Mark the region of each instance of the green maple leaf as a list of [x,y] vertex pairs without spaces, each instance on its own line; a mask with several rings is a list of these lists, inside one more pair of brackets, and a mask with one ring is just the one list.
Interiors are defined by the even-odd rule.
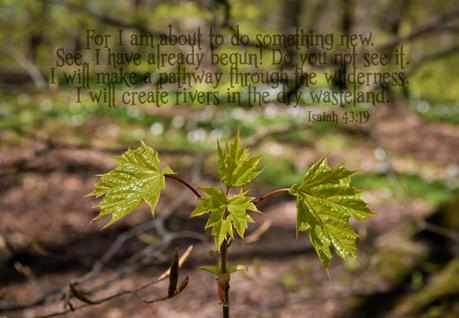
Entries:
[[102,201],[96,206],[100,208],[100,214],[93,220],[95,220],[107,215],[111,215],[111,220],[103,226],[105,228],[128,215],[144,201],[150,206],[153,216],[161,191],[165,186],[165,174],[174,174],[171,168],[167,167],[161,170],[158,155],[156,151],[142,142],[140,147],[133,150],[130,149],[119,157],[115,158],[117,165],[115,169],[102,175],[97,183],[94,191],[88,195],[98,197],[104,196]]
[[369,209],[367,205],[361,198],[361,191],[350,186],[351,176],[356,172],[348,170],[341,165],[331,169],[328,164],[325,156],[309,168],[302,183],[291,187],[288,191],[297,198],[297,221],[296,228],[297,232],[307,232],[312,244],[325,268],[328,269],[332,257],[331,248],[342,258],[356,257],[356,240],[358,236],[353,230],[348,220],[352,216],[361,220],[373,214]]
[[200,216],[209,213],[210,215],[205,227],[206,229],[211,228],[211,233],[215,240],[216,249],[219,249],[223,241],[230,237],[234,238],[234,228],[242,239],[249,223],[255,222],[247,211],[260,212],[252,202],[254,198],[246,195],[246,191],[232,196],[228,196],[222,191],[216,188],[204,188],[203,191],[208,195],[199,199],[201,202],[191,214],[192,217]]
[[253,180],[262,171],[257,169],[261,156],[256,156],[254,157],[250,156],[247,146],[240,147],[240,141],[239,132],[238,132],[232,144],[225,143],[225,149],[222,149],[219,142],[217,142],[218,146],[218,154],[219,174],[220,178],[226,187],[241,186]]

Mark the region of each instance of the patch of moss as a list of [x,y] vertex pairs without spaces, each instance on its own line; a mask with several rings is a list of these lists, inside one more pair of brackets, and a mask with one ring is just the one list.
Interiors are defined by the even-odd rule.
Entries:
[[459,193],[456,193],[449,201],[444,203],[440,205],[435,213],[430,217],[428,221],[435,224],[457,231],[459,231]]
[[431,306],[437,306],[439,302],[440,302],[451,296],[457,296],[459,293],[459,256],[453,259],[437,274],[433,278],[425,287],[416,292],[405,297],[400,303],[395,310],[398,316],[411,316],[415,317],[419,313],[425,312],[425,309]]
[[[426,180],[417,175],[409,174],[399,174],[397,178],[398,181],[403,190],[409,195],[416,198],[421,198],[433,204],[439,204],[448,201],[452,195],[452,190],[449,189],[445,181],[441,180]],[[358,174],[352,178],[353,186],[368,190],[374,190],[384,188],[392,188],[393,184],[385,175],[377,174],[379,175]],[[397,191],[397,188],[392,190]]]

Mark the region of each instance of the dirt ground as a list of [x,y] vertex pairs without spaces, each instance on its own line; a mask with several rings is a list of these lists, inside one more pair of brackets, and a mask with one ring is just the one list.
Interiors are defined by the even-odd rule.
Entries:
[[[55,149],[35,158],[35,154],[20,148],[1,149],[0,163],[4,164],[22,158],[34,158],[19,172],[7,170],[0,179],[0,234],[0,290],[5,291],[3,303],[26,303],[34,300],[45,291],[64,286],[71,280],[84,275],[109,247],[120,233],[152,217],[144,206],[119,224],[101,232],[99,223],[89,223],[97,213],[93,206],[96,200],[83,197],[90,192],[96,180],[95,175],[109,169],[113,164],[108,155],[94,151],[78,149]],[[362,238],[359,242],[360,264],[345,263],[335,257],[329,275],[323,270],[307,238],[301,235],[296,241],[295,232],[295,205],[286,195],[260,205],[263,215],[255,217],[258,224],[266,220],[272,222],[271,228],[254,243],[235,242],[231,247],[230,256],[232,263],[248,264],[248,271],[235,274],[231,279],[231,310],[234,317],[367,317],[360,296],[382,295],[393,286],[378,271],[378,257],[374,249],[400,243],[392,235],[395,229],[432,212],[433,207],[423,201],[387,201],[384,193],[366,192],[363,196],[377,215],[355,228]],[[212,243],[192,240],[195,248],[179,275],[189,277],[189,284],[183,292],[172,299],[148,305],[132,295],[127,295],[100,305],[93,306],[68,314],[69,317],[105,317],[109,318],[140,317],[219,317],[220,308],[216,292],[216,282],[211,274],[199,270],[199,266],[214,261],[208,254]],[[448,162],[459,162],[459,153],[451,148],[459,149],[459,128],[447,125],[427,123],[415,118],[409,120],[386,119],[377,127],[382,142],[389,151],[441,166]],[[164,259],[117,282],[97,297],[101,297],[123,289],[136,287],[151,281],[169,266]],[[170,231],[182,229],[197,230],[202,226],[202,220],[190,220],[187,216],[195,199],[190,195],[186,202],[168,218],[166,224]],[[147,245],[149,237],[138,236],[125,245],[106,267],[98,279],[109,278],[126,258]],[[62,309],[62,302],[57,305],[14,312],[0,313],[0,317],[33,317]],[[183,189],[168,182],[168,192],[161,198],[158,213],[165,209],[170,201],[183,194]],[[151,299],[167,293],[167,281],[142,291],[142,296]],[[171,243],[163,253],[167,260],[177,245],[182,252],[191,240],[181,239]],[[371,161],[372,152],[364,144],[360,154]],[[390,309],[381,308],[379,317],[390,317]],[[184,165],[181,170],[184,174],[191,168]],[[40,144],[34,144],[35,149],[40,149]],[[249,233],[257,229],[251,226]]]

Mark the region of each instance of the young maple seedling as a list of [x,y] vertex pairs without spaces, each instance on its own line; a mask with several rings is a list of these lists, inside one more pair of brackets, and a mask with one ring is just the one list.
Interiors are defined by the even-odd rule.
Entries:
[[[192,217],[209,215],[204,229],[210,229],[215,243],[214,247],[219,257],[218,264],[201,266],[202,269],[215,275],[217,279],[218,293],[222,306],[223,317],[229,317],[229,288],[230,276],[233,272],[247,269],[242,265],[232,266],[228,261],[228,250],[236,232],[242,240],[249,224],[254,222],[249,213],[260,213],[256,206],[267,198],[282,192],[287,192],[295,197],[297,211],[296,232],[306,232],[322,264],[327,272],[332,258],[331,249],[343,259],[356,258],[356,240],[358,236],[349,223],[350,216],[361,220],[373,214],[361,197],[361,192],[350,185],[351,177],[355,172],[348,170],[342,165],[330,169],[325,156],[313,164],[306,172],[302,183],[269,192],[258,198],[248,196],[247,184],[260,174],[259,164],[260,156],[250,156],[247,146],[240,146],[239,132],[233,142],[222,147],[217,141],[219,176],[224,188],[214,187],[202,188],[203,195],[191,185],[177,176],[170,167],[161,168],[157,152],[142,142],[137,149],[129,150],[115,160],[117,165],[115,169],[101,176],[94,190],[90,195],[103,198],[98,205],[100,212],[95,220],[110,214],[111,218],[104,228],[123,218],[129,214],[143,202],[149,203],[153,216],[161,192],[165,186],[165,178],[170,178],[188,187],[201,201],[191,213]],[[169,291],[169,295],[176,294]]]

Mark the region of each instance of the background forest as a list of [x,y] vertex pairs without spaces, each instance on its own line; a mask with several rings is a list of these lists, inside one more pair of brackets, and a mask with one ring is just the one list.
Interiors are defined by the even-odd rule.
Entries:
[[[192,1],[132,0],[126,1],[0,0],[0,317],[36,317],[64,313],[71,317],[197,317],[217,317],[220,311],[213,277],[197,268],[213,259],[208,253],[213,243],[202,234],[203,220],[188,218],[197,200],[177,184],[168,183],[153,221],[147,206],[102,232],[100,223],[89,223],[97,214],[95,199],[83,197],[93,190],[98,175],[114,167],[113,157],[138,146],[141,140],[158,150],[164,162],[194,184],[214,184],[218,179],[214,152],[217,139],[229,139],[239,128],[243,141],[252,147],[252,153],[265,155],[261,163],[264,170],[251,189],[257,195],[301,181],[307,166],[328,152],[331,166],[344,162],[348,168],[361,171],[353,180],[376,215],[356,225],[360,262],[346,262],[334,257],[328,278],[307,238],[295,238],[295,201],[282,194],[259,207],[264,213],[256,216],[257,225],[250,225],[245,242],[233,242],[231,259],[248,266],[250,270],[233,275],[231,292],[233,317],[459,317],[459,48],[459,4],[457,0],[280,0],[202,0]],[[246,33],[288,32],[298,26],[315,32],[343,34],[372,31],[377,49],[381,52],[403,45],[409,56],[409,85],[391,90],[391,103],[359,107],[370,112],[370,122],[363,124],[312,123],[307,121],[309,111],[318,113],[336,107],[308,102],[296,107],[273,103],[260,107],[229,105],[120,105],[113,109],[98,103],[75,103],[75,90],[61,82],[49,86],[49,70],[55,63],[55,50],[61,47],[73,52],[84,51],[83,35],[88,28],[114,34],[119,28],[158,35],[166,33],[170,24],[178,33],[213,26],[229,38],[237,26]],[[79,289],[85,297],[98,298],[136,287],[154,279],[167,269],[176,246],[182,255],[191,243],[194,247],[179,274],[191,278],[186,289],[175,298],[149,306],[130,294],[73,312],[70,307],[85,303],[71,291],[68,283],[80,279]],[[163,295],[168,283],[159,283],[142,292],[148,298]],[[343,89],[342,82],[323,89]],[[328,65],[339,70],[343,65]]]

